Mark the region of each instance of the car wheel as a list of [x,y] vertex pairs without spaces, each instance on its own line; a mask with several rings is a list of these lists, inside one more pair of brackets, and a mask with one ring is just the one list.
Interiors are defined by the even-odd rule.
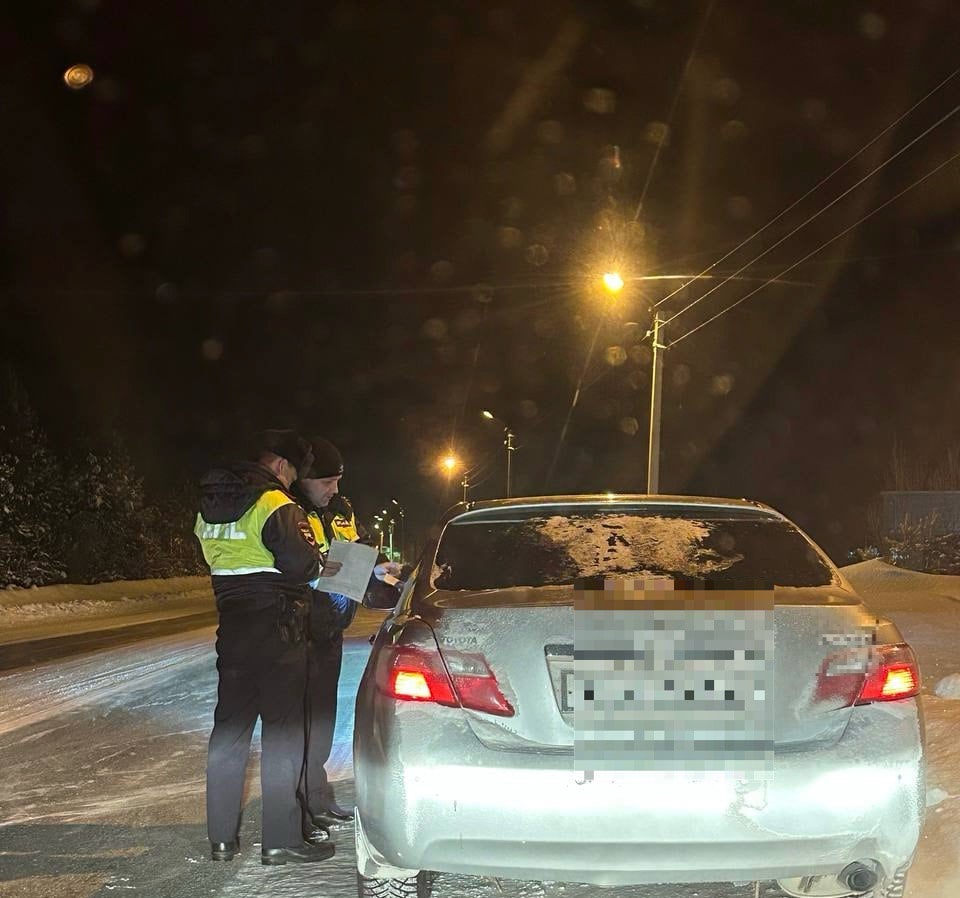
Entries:
[[415,877],[399,879],[388,879],[368,878],[357,872],[358,898],[429,898],[436,874],[428,871],[422,871]]

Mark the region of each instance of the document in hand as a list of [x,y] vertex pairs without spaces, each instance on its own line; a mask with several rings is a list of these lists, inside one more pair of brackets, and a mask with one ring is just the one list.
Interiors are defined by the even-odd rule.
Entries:
[[363,544],[343,541],[333,541],[327,557],[327,562],[341,562],[341,567],[338,573],[331,577],[320,577],[317,587],[325,592],[342,594],[357,602],[361,602],[366,591],[378,556],[378,549]]

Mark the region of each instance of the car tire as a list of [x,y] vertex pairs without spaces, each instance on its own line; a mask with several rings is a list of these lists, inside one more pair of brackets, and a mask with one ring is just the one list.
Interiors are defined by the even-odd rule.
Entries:
[[368,878],[357,872],[358,898],[427,898],[431,895],[435,874],[428,871],[421,871],[417,876],[400,879],[386,879]]

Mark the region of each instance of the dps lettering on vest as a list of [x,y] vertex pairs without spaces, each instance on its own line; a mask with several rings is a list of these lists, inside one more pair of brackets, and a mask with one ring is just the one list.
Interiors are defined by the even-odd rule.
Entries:
[[222,524],[209,524],[198,514],[194,532],[199,539],[204,558],[214,576],[229,576],[259,573],[280,573],[273,555],[262,541],[262,529],[268,518],[278,509],[294,501],[281,490],[268,490],[261,495],[255,504],[236,521]]

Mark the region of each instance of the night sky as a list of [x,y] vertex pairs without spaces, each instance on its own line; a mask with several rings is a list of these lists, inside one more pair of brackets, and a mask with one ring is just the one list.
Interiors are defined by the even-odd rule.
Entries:
[[[5,133],[0,141],[2,346],[58,445],[118,429],[153,488],[184,471],[194,475],[257,427],[292,426],[333,439],[347,458],[344,490],[365,517],[396,495],[421,525],[458,494],[436,467],[449,445],[477,470],[474,498],[500,496],[504,480],[500,427],[479,415],[490,408],[517,432],[514,493],[644,490],[649,407],[651,307],[679,284],[639,277],[702,272],[826,177],[956,69],[960,8],[947,0],[877,3],[812,0],[428,2],[248,3],[175,0],[31,2],[0,9],[5,76],[0,84]],[[799,522],[837,559],[864,540],[865,507],[881,488],[895,440],[921,465],[935,465],[960,439],[960,354],[957,350],[960,231],[960,162],[954,161],[842,238],[666,353],[661,490],[751,497],[772,503]],[[728,282],[668,326],[668,343],[728,307],[960,151],[960,74],[790,212],[711,271],[755,279]],[[955,113],[884,169],[754,264],[747,264],[950,111]],[[669,317],[717,283],[699,280],[662,305]],[[597,341],[560,454],[557,444],[595,332]],[[64,85],[64,70],[80,62],[94,69],[94,81],[78,91]],[[600,274],[615,267],[628,281],[613,302],[598,287]]]

